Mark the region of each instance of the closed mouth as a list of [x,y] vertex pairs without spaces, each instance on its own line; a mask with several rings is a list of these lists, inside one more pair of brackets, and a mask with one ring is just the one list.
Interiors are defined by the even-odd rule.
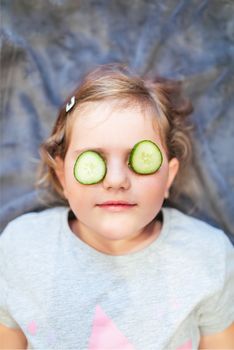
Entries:
[[137,204],[124,204],[118,203],[120,204],[111,203],[109,204],[101,204],[97,206],[114,206],[118,207],[119,205],[119,207],[124,206],[128,207],[129,206],[134,206]]

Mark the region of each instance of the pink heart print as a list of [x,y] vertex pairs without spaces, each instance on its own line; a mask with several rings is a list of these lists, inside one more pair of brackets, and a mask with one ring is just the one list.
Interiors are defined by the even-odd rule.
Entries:
[[192,341],[190,340],[188,341],[181,346],[176,349],[177,350],[192,350]]
[[37,326],[35,321],[34,320],[30,322],[27,327],[28,331],[31,335],[35,335],[37,330]]
[[114,323],[106,314],[99,305],[97,305],[94,317],[92,331],[89,343],[89,347],[88,350],[114,349],[129,350],[134,350],[134,348],[128,340],[120,331]]

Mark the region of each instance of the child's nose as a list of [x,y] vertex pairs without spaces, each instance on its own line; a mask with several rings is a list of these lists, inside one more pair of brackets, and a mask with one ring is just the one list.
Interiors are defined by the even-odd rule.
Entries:
[[129,174],[130,176],[130,171],[127,165],[128,164],[122,164],[124,163],[118,161],[114,161],[112,162],[108,162],[107,167],[107,172],[105,177],[103,181],[103,185],[106,189],[109,188],[117,188],[115,189],[121,188],[128,189],[130,185],[130,181]]

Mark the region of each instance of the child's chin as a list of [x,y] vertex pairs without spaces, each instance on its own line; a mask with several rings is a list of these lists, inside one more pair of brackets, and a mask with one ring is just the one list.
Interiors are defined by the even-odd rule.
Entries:
[[125,228],[124,232],[122,227],[113,227],[113,224],[109,229],[105,228],[106,229],[101,230],[101,235],[107,239],[112,240],[122,240],[129,239],[135,235],[136,231],[129,228],[129,230],[125,230],[127,229]]

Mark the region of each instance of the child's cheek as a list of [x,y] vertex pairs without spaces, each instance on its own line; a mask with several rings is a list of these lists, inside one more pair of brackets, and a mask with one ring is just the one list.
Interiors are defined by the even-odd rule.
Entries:
[[146,176],[148,175],[141,175],[141,178],[136,182],[135,186],[138,190],[140,195],[147,200],[153,203],[154,202],[163,198],[164,198],[164,195],[166,187],[167,179],[162,172],[160,175],[159,173],[157,174]]

